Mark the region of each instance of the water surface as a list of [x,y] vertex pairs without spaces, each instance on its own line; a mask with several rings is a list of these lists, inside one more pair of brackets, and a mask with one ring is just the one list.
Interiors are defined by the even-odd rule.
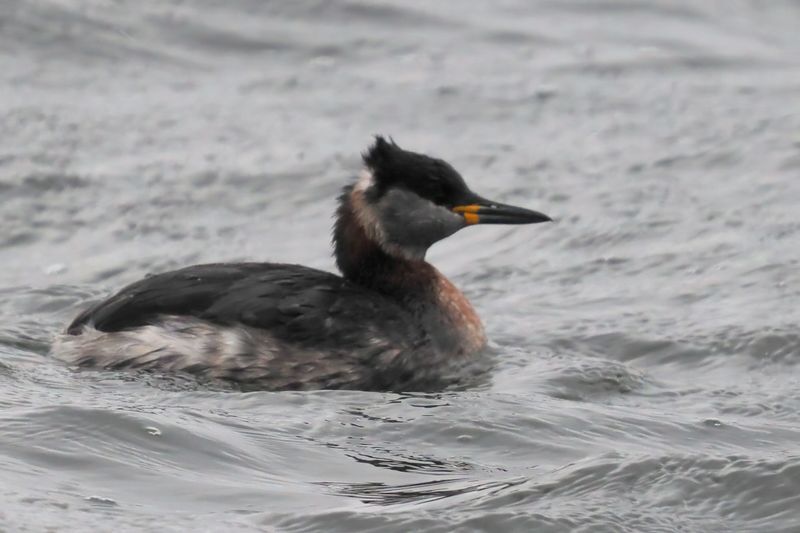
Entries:
[[[800,3],[793,1],[505,1],[494,2],[352,1],[343,2],[15,0],[0,5],[0,529],[11,531],[414,531],[800,531],[800,331],[800,221]],[[214,390],[184,378],[68,370],[47,355],[50,340],[81,308],[148,273],[201,262],[248,259],[300,263],[332,270],[328,233],[336,194],[359,168],[359,155],[375,133],[391,134],[400,145],[446,158],[483,195],[545,211],[560,221],[546,227],[482,227],[464,231],[433,248],[429,258],[467,292],[487,323],[495,367],[484,383],[462,390],[406,395],[351,392],[269,393]]]

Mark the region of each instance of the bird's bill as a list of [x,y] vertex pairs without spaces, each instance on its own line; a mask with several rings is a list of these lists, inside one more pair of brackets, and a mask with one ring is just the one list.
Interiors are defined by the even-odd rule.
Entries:
[[540,212],[520,207],[514,206],[479,198],[466,204],[455,206],[452,210],[464,217],[467,225],[482,224],[529,224],[553,221],[550,217]]

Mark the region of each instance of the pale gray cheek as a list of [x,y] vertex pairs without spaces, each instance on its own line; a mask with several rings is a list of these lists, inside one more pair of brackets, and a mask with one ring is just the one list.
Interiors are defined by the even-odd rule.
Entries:
[[427,247],[453,234],[464,226],[462,217],[448,212],[444,209],[438,209],[434,208],[415,214],[411,220],[397,220],[393,231],[387,233],[396,236],[397,244],[403,244],[405,240],[407,244]]
[[432,203],[415,196],[398,194],[383,199],[378,207],[384,233],[389,243],[401,247],[425,250],[436,242],[449,236],[465,226],[463,217]]

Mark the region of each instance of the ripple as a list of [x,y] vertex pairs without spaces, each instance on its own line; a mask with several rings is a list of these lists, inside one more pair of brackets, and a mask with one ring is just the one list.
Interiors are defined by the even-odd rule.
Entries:
[[644,373],[618,363],[593,361],[588,360],[560,369],[556,375],[547,378],[544,384],[545,388],[557,398],[586,401],[599,401],[603,398],[620,394],[624,394],[639,390],[645,386],[646,380]]
[[380,483],[346,484],[325,483],[324,486],[335,493],[358,499],[363,503],[387,506],[406,503],[419,504],[434,502],[448,498],[456,498],[464,496],[475,498],[483,494],[491,494],[510,489],[522,483],[522,480],[482,482],[477,482],[466,479],[452,479],[450,480],[438,480],[406,485],[390,486]]
[[615,515],[599,511],[596,515],[593,510],[608,508],[608,500],[623,499],[632,504],[619,516],[631,531],[646,522],[676,524],[674,515],[663,510],[680,505],[711,513],[730,524],[747,524],[752,527],[771,522],[776,527],[790,527],[793,519],[783,511],[798,500],[796,471],[799,462],[796,458],[772,459],[754,459],[742,457],[699,457],[665,456],[625,460],[612,456],[596,459],[551,473],[548,480],[529,481],[512,495],[502,494],[481,502],[482,507],[489,509],[533,506],[551,512],[551,516],[569,517],[578,527],[601,526]]

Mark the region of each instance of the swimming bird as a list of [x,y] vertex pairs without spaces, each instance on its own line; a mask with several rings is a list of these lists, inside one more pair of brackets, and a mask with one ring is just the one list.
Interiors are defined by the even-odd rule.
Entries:
[[234,382],[249,389],[278,390],[343,389],[394,391],[430,390],[441,385],[446,369],[475,357],[488,342],[480,318],[461,291],[424,258],[430,246],[464,228],[482,224],[529,224],[551,221],[546,214],[485,199],[471,191],[460,174],[444,160],[402,149],[393,141],[378,136],[362,157],[364,166],[352,184],[346,185],[339,197],[333,232],[334,255],[341,276],[299,265],[268,263],[226,263],[197,265],[144,278],[80,313],[53,345],[55,354],[74,366],[116,370],[134,369],[190,373],[215,380]]

